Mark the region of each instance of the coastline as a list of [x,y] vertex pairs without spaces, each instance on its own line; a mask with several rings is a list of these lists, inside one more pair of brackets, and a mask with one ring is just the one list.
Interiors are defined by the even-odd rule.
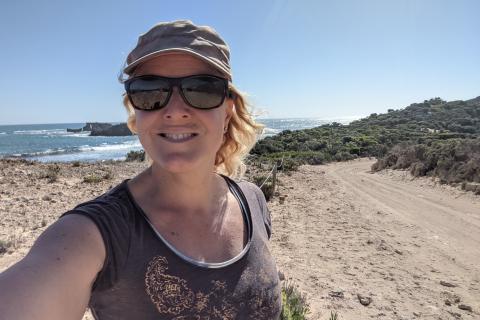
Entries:
[[[9,158],[33,160],[43,162],[71,162],[76,161],[89,162],[115,160],[124,160],[126,155],[130,151],[140,151],[142,147],[136,135],[128,135],[123,131],[114,136],[92,135],[90,130],[94,124],[100,128],[104,126],[114,127],[121,126],[125,129],[125,123],[114,122],[110,123],[88,123],[81,123],[31,124],[0,125],[0,159]],[[332,122],[334,120],[322,119],[291,118],[267,119],[257,119],[266,126],[262,138],[275,135],[284,130],[299,130],[313,127]],[[337,120],[342,123],[347,123],[353,119],[341,119]]]

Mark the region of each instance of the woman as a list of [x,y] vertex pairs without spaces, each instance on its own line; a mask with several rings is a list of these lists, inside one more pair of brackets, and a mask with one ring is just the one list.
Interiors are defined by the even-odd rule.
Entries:
[[124,70],[126,95],[124,101],[129,113],[128,126],[136,133],[150,160],[150,167],[132,179],[126,180],[108,192],[67,212],[41,235],[25,258],[0,275],[0,315],[6,319],[80,319],[89,304],[96,319],[278,319],[281,307],[280,287],[275,265],[267,247],[270,230],[270,218],[263,195],[257,186],[246,182],[236,183],[228,177],[238,175],[242,165],[241,160],[254,143],[259,127],[248,114],[243,97],[232,85],[228,46],[212,28],[193,25],[189,20],[158,24],[140,37],[137,45],[128,56]]

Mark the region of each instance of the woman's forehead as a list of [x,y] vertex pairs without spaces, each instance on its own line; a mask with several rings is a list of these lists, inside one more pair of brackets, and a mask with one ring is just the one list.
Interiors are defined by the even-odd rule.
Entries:
[[148,60],[137,67],[134,72],[134,76],[149,74],[153,74],[168,77],[181,77],[196,74],[210,74],[219,76],[223,75],[209,64],[201,59],[185,53],[171,53],[169,54],[165,54]]

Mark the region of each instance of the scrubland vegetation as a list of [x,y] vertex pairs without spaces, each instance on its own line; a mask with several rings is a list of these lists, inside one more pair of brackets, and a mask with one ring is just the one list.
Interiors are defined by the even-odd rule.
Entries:
[[446,102],[439,98],[427,100],[422,103],[415,103],[403,109],[396,110],[390,109],[384,114],[374,114],[346,125],[334,123],[310,129],[294,131],[286,130],[277,135],[260,140],[251,151],[251,163],[263,163],[284,158],[284,170],[293,170],[301,164],[322,164],[334,161],[342,161],[354,159],[358,157],[376,157],[378,161],[371,170],[380,170],[385,168],[400,169],[409,169],[414,176],[435,176],[445,183],[480,183],[480,97],[471,100]]

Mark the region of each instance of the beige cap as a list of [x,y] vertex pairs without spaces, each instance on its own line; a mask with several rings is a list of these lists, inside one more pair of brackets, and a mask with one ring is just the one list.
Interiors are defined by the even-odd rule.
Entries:
[[206,26],[196,26],[190,21],[184,20],[169,22],[162,22],[157,24],[146,33],[139,36],[137,46],[128,54],[123,73],[131,76],[135,68],[140,64],[148,60],[161,55],[176,52],[183,52],[199,58],[211,65],[223,74],[227,79],[232,80],[231,70],[229,61],[230,57],[229,47],[220,36],[213,28]]

